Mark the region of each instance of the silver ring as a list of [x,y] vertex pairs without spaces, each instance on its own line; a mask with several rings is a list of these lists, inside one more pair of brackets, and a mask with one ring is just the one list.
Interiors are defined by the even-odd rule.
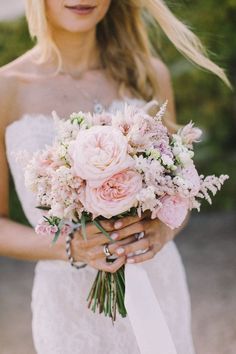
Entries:
[[136,232],[135,237],[137,241],[143,238],[144,236],[145,238],[145,233],[143,232],[139,232],[141,233],[137,233]]
[[105,244],[103,248],[103,251],[106,257],[108,257],[112,256],[111,252],[109,250],[109,246],[108,248],[109,244]]

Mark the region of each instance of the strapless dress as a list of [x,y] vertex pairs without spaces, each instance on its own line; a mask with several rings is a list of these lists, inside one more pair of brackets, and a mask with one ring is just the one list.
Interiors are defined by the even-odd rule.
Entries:
[[[109,318],[93,313],[87,307],[86,298],[97,271],[89,266],[79,271],[71,267],[67,261],[39,261],[36,266],[32,295],[32,311],[33,315],[32,326],[33,338],[36,351],[41,354],[139,354],[140,350],[129,317],[125,318],[118,317],[114,326]],[[178,251],[174,242],[170,241],[153,259],[142,264],[147,274],[161,309],[175,346],[177,354],[194,354],[191,330],[191,315],[189,295],[184,268]],[[25,187],[22,167],[16,161],[13,152],[26,150],[32,152],[43,148],[52,142],[55,135],[54,124],[52,117],[38,114],[34,115],[25,114],[22,118],[9,125],[6,130],[6,139],[7,157],[18,195],[26,216],[33,228],[39,219],[39,212],[35,207],[35,198]],[[119,109],[124,101],[114,101],[109,110]],[[157,330],[155,337],[157,343],[161,339]],[[140,104],[141,102],[134,100],[133,104]],[[152,351],[157,354],[168,354],[166,353]],[[143,300],[148,303],[149,297]]]

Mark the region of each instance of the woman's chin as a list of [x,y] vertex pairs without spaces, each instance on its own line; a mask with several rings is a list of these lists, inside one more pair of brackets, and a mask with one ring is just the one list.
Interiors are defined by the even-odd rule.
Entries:
[[66,31],[64,32],[75,33],[82,33],[89,32],[96,29],[96,24],[91,23],[91,21],[87,21],[84,19],[85,20],[81,20],[78,24],[78,20],[77,23],[70,23],[69,25],[61,26],[61,28],[59,29]]

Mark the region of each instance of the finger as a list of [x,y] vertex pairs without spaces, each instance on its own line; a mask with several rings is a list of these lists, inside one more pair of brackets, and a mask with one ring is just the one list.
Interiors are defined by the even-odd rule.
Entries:
[[146,215],[144,212],[141,217],[137,216],[130,216],[122,218],[114,222],[114,229],[118,230],[132,224],[142,220],[146,217]]
[[[114,220],[114,218],[112,218],[108,220],[99,220],[99,223],[105,231],[110,232],[115,231],[142,220],[148,215],[146,211],[145,213],[143,213],[141,217],[137,216],[130,216],[122,218],[118,220]],[[93,238],[95,234],[100,234],[101,232],[96,225],[92,222],[86,224],[86,236],[87,240]],[[82,238],[84,239],[81,228],[76,231],[75,230],[74,237],[77,238]]]
[[[141,217],[137,216],[130,216],[122,218],[118,220],[114,220],[114,218],[112,218],[108,220],[100,220],[99,223],[105,230],[105,231],[110,232],[114,231],[132,224],[136,222],[145,218],[145,217],[144,213]],[[102,232],[97,228],[97,226],[92,223],[89,223],[87,227],[88,232],[92,233],[98,233]]]
[[[98,259],[99,258],[106,258],[105,254],[104,253],[104,247],[102,246],[96,246],[98,247],[93,247],[89,249],[86,251],[86,255],[89,261]],[[108,248],[111,254],[114,254],[116,249],[134,241],[135,240],[135,236],[133,235],[123,240],[117,242],[113,244],[109,243]],[[87,241],[90,242],[91,242],[91,240]]]
[[139,255],[131,256],[133,257],[128,257],[126,262],[129,264],[140,263],[141,263],[148,260],[152,259],[155,255],[155,253],[153,249],[149,249],[148,251]]
[[120,257],[115,260],[115,261],[111,263],[107,263],[107,261],[104,265],[104,270],[107,272],[114,273],[125,264],[126,258],[127,257]]
[[114,273],[121,267],[125,264],[125,257],[120,257],[111,263],[109,263],[105,260],[107,259],[102,259],[98,261],[93,261],[89,262],[90,265],[95,268],[99,270],[106,271],[104,272]]
[[[118,220],[114,220],[114,218],[112,218],[108,220],[99,220],[99,223],[105,231],[110,232],[114,230],[119,229],[132,224],[136,222],[145,218],[145,214],[144,213],[141,217],[137,216],[130,216],[122,218],[121,218]],[[88,227],[88,232],[93,233],[99,233],[101,232],[93,222],[92,222],[88,224],[87,229]]]
[[126,255],[139,251],[144,251],[150,249],[151,245],[152,247],[151,237],[146,237],[137,241],[121,247],[118,247],[115,251],[115,252],[118,256],[122,255]]
[[[75,235],[77,242],[77,247],[84,248],[82,249],[87,249],[101,245],[104,245],[105,243],[109,243],[111,242],[108,238],[108,237],[101,233],[97,234],[89,235],[85,241],[83,238],[80,231],[75,234]],[[144,231],[146,223],[143,219],[140,221],[136,222],[122,229],[110,233],[110,238],[115,242],[119,240],[121,240],[137,233]]]
[[140,220],[115,232],[111,234],[111,236],[113,239],[115,235],[115,240],[120,240],[125,238],[131,235],[143,232],[145,232],[145,229],[147,221],[143,220]]
[[113,255],[117,249],[124,246],[131,244],[135,241],[136,241],[136,239],[135,235],[132,235],[122,240],[118,241],[114,243],[110,243],[108,246],[109,248],[109,250]]
[[[106,220],[99,220],[98,222],[102,227],[105,231],[110,232],[114,230],[114,224],[115,220],[111,218],[112,219]],[[91,223],[92,225],[90,226],[95,228],[96,233],[100,233],[101,232],[97,227],[95,224]]]
[[161,245],[157,245],[152,247],[148,250],[148,251],[139,255],[135,255],[127,258],[126,263],[130,264],[139,263],[146,262],[144,261],[150,260],[160,251],[163,246]]
[[[86,234],[86,239],[89,239],[95,235],[101,232],[96,225],[92,222],[86,224],[85,232]],[[99,221],[99,224],[103,227],[105,231],[112,232],[114,229],[114,220],[106,220],[102,221]],[[80,228],[74,232],[74,237],[85,239],[82,234],[82,229]]]
[[[144,219],[146,214],[143,214],[141,218],[137,217],[128,217],[120,219],[118,222],[123,225],[122,228],[116,231],[116,230],[110,233],[110,238],[115,241],[120,240],[136,233],[144,231],[145,223]],[[108,237],[101,233],[97,233],[98,230],[96,226],[90,223],[86,227],[86,239],[83,237],[81,229],[76,231],[74,234],[74,238],[78,240],[78,247],[85,248],[90,248],[95,246],[104,244],[108,242]],[[112,221],[103,221],[100,225],[106,225],[108,231],[108,227],[112,228]]]
[[76,243],[78,248],[85,249],[90,249],[94,247],[100,246],[111,242],[104,234],[100,233],[100,234],[91,235],[85,240],[79,236],[76,240],[75,238],[75,243]]

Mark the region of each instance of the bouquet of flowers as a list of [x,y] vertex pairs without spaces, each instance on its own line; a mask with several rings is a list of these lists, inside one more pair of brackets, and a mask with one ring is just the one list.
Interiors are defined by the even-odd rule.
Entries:
[[[198,174],[193,161],[193,143],[198,142],[202,132],[191,123],[182,128],[175,134],[170,134],[162,122],[167,103],[164,103],[153,117],[146,109],[127,104],[122,109],[112,113],[107,112],[90,114],[81,112],[71,114],[70,118],[66,120],[61,119],[53,112],[57,133],[54,143],[43,150],[35,153],[27,164],[25,170],[25,178],[26,186],[37,195],[37,207],[45,210],[44,215],[36,227],[36,233],[46,235],[53,235],[55,243],[61,233],[71,233],[80,224],[83,236],[86,240],[86,223],[93,222],[109,239],[109,234],[103,229],[100,223],[101,219],[118,218],[129,215],[140,215],[146,211],[150,212],[152,218],[157,218],[173,229],[179,227],[183,222],[189,210],[195,208],[199,211],[202,198],[211,203],[210,191],[214,196],[229,176],[223,175],[217,177],[213,175],[205,177]],[[125,287],[124,266],[113,274],[99,271],[88,297],[89,305],[95,311],[97,309],[115,320],[116,308],[122,316],[126,316],[124,301]]]

